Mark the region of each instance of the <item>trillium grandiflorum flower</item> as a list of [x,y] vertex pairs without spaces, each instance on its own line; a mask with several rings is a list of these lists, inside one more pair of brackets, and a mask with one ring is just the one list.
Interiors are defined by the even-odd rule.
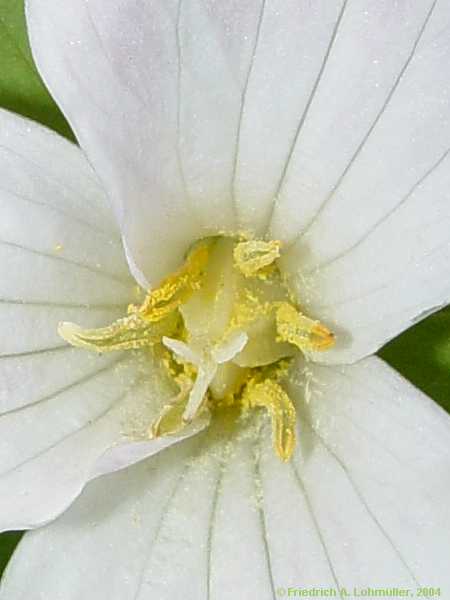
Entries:
[[272,599],[281,588],[436,587],[450,595],[448,556],[450,548],[450,422],[447,414],[377,357],[371,356],[387,341],[450,300],[450,7],[446,1],[260,1],[28,0],[27,19],[32,48],[40,73],[74,129],[79,148],[36,124],[6,112],[0,114],[1,215],[0,528],[29,529],[7,569],[0,591],[1,600],[112,599]]

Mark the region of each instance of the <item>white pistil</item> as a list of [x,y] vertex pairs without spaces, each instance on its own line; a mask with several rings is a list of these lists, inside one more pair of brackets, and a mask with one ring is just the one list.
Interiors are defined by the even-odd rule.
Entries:
[[188,402],[183,415],[183,420],[187,423],[191,422],[197,415],[200,411],[209,387],[215,376],[219,365],[231,361],[245,346],[248,340],[247,333],[236,331],[230,334],[223,342],[210,346],[206,343],[204,348],[200,351],[195,347],[198,343],[191,346],[179,340],[166,337],[162,338],[163,344],[184,362],[194,365],[197,369],[197,375],[193,386],[190,393]]

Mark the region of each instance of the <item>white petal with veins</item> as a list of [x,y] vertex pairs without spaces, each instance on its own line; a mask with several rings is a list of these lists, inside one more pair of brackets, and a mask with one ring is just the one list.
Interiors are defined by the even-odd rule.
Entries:
[[113,2],[66,0],[51,8],[45,1],[33,0],[27,3],[28,25],[34,54],[43,77],[68,118],[82,147],[86,150],[111,197],[136,266],[152,284],[176,266],[193,240],[209,232],[233,228],[235,221],[231,192],[236,142],[242,95],[253,50],[256,29],[260,14],[260,2],[244,3],[237,0],[225,3],[160,1],[154,2],[119,0]]
[[450,16],[449,3],[431,0],[418,3],[411,0],[393,3],[388,0],[346,2],[342,19],[335,21],[336,33],[321,72],[317,74],[316,86],[310,88],[311,102],[302,121],[276,205],[270,234],[291,243],[298,235],[305,250],[304,261],[312,267],[344,250],[369,229],[371,224],[386,213],[410,188],[449,146],[449,81],[446,70],[450,46],[446,33]]
[[154,454],[196,433],[208,424],[208,419],[203,419],[179,435],[149,442],[146,438],[146,431],[172,393],[165,386],[161,373],[147,361],[144,371],[138,372],[136,360],[121,359],[72,388],[43,400],[31,407],[0,416],[0,449],[2,458],[0,473],[0,530],[25,529],[40,526],[54,519],[69,506],[80,493],[89,480],[102,474],[121,469]]
[[[181,438],[171,438],[163,444],[134,447],[133,427],[145,431],[168,390],[146,361],[146,377],[153,382],[153,391],[137,386],[141,371],[140,360],[129,361],[119,354],[100,356],[70,347],[57,335],[58,321],[69,318],[89,326],[102,325],[126,313],[126,304],[135,299],[135,282],[129,274],[118,232],[108,213],[105,194],[80,149],[43,127],[4,111],[0,111],[0,159],[3,165],[0,187],[0,258],[4,271],[0,286],[0,530],[35,527],[56,517],[70,504],[97,470],[117,469],[158,451]],[[115,450],[114,464],[107,465],[107,455],[112,446]],[[125,442],[132,442],[135,450],[131,453]],[[102,466],[95,465],[102,457]]]
[[[403,587],[436,586],[445,589],[450,583],[446,562],[450,524],[448,515],[450,458],[447,440],[450,433],[450,417],[379,360],[371,358],[346,368],[313,367],[312,400],[304,412],[300,426],[301,446],[293,462],[281,466],[271,450],[268,432],[251,426],[229,444],[226,436],[208,446],[207,437],[202,435],[137,466],[94,482],[73,508],[52,525],[26,535],[7,570],[0,598],[19,600],[32,598],[38,578],[41,598],[63,597],[72,600],[88,595],[94,584],[98,600],[142,600],[149,597],[171,598],[182,587],[185,598],[213,597],[219,600],[231,597],[272,599],[276,587]],[[96,568],[92,570],[92,556],[96,556]]]
[[382,345],[419,320],[447,304],[450,297],[450,205],[448,191],[450,187],[450,155],[443,156],[421,181],[411,189],[392,212],[386,213],[383,219],[373,225],[370,231],[348,251],[318,268],[302,275],[298,271],[300,255],[294,252],[286,262],[294,275],[299,295],[308,311],[330,327],[336,333],[336,346],[328,352],[313,357],[316,361],[343,364],[352,362],[377,351]]

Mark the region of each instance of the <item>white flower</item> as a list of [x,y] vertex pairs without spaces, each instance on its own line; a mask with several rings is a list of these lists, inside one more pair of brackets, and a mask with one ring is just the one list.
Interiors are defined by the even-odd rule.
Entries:
[[[376,357],[368,357],[389,339],[450,300],[450,87],[449,4],[444,1],[400,2],[277,0],[107,0],[28,0],[27,17],[33,51],[42,76],[71,123],[82,150],[37,125],[3,111],[0,115],[1,212],[0,355],[0,528],[36,528],[58,517],[94,478],[71,508],[54,522],[26,535],[7,570],[0,592],[2,600],[66,599],[273,598],[277,588],[396,588],[440,587],[444,599],[449,589],[450,428],[448,415]],[[192,409],[174,435],[143,440],[151,424],[154,433],[165,404],[179,389],[162,368],[157,351],[95,354],[65,344],[57,334],[58,322],[71,321],[86,327],[102,327],[126,315],[126,306],[142,302],[122,251],[122,239],[131,271],[143,288],[158,288],[161,280],[177,270],[196,241],[217,236],[234,247],[209,275],[224,273],[244,232],[248,238],[280,241],[282,258],[268,261],[286,274],[304,313],[334,331],[336,344],[325,352],[297,353],[285,389],[298,417],[297,446],[291,460],[283,464],[272,450],[271,426],[263,410],[253,408],[237,424],[198,406],[222,367],[237,359],[257,335],[243,326],[230,336],[205,335],[159,332],[187,372],[190,363],[198,368],[185,378]],[[292,341],[279,319],[271,339],[265,327],[254,352]],[[209,309],[205,302],[191,312],[200,322]],[[88,334],[71,326],[68,337]]]

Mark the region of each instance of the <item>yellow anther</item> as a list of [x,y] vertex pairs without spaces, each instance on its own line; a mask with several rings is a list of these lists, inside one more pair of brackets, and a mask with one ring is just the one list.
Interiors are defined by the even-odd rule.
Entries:
[[137,314],[133,314],[127,317],[119,319],[106,327],[94,329],[83,329],[74,323],[66,322],[59,323],[58,334],[69,343],[74,346],[96,351],[100,353],[119,350],[137,349],[154,345],[169,331],[176,331],[180,317],[176,314],[170,315],[156,324],[150,325]]
[[119,350],[136,349],[153,345],[161,341],[164,335],[170,336],[177,328],[181,318],[177,311],[178,307],[187,300],[194,291],[200,287],[204,270],[208,261],[209,249],[211,242],[200,242],[188,256],[186,262],[177,272],[165,279],[158,288],[149,293],[140,307],[132,305],[128,306],[128,316],[120,319],[106,327],[94,329],[84,329],[72,323],[64,322],[59,324],[58,331],[61,337],[74,346],[102,352]]
[[250,408],[257,407],[262,407],[266,408],[271,418],[272,426],[273,447],[277,455],[285,462],[290,459],[295,448],[296,440],[296,412],[293,404],[289,397],[280,384],[270,377],[261,382],[251,380],[244,389],[242,396],[242,404],[246,407]]
[[152,322],[159,321],[187,301],[194,291],[200,288],[205,269],[208,261],[211,242],[205,241],[199,243],[191,252],[187,257],[186,261],[178,271],[164,279],[160,286],[148,294],[142,305],[138,310],[140,315],[146,320]]
[[278,336],[278,341],[283,341],[288,342],[296,346],[303,351],[321,351],[326,350],[333,346],[335,342],[335,338],[333,333],[320,323],[305,316],[301,313],[293,306],[287,302],[281,302],[276,304],[276,324]]
[[273,241],[252,240],[238,243],[237,243],[233,252],[233,256],[236,267],[242,272],[245,277],[252,277],[257,275],[260,271],[269,266],[280,256],[280,241]]

